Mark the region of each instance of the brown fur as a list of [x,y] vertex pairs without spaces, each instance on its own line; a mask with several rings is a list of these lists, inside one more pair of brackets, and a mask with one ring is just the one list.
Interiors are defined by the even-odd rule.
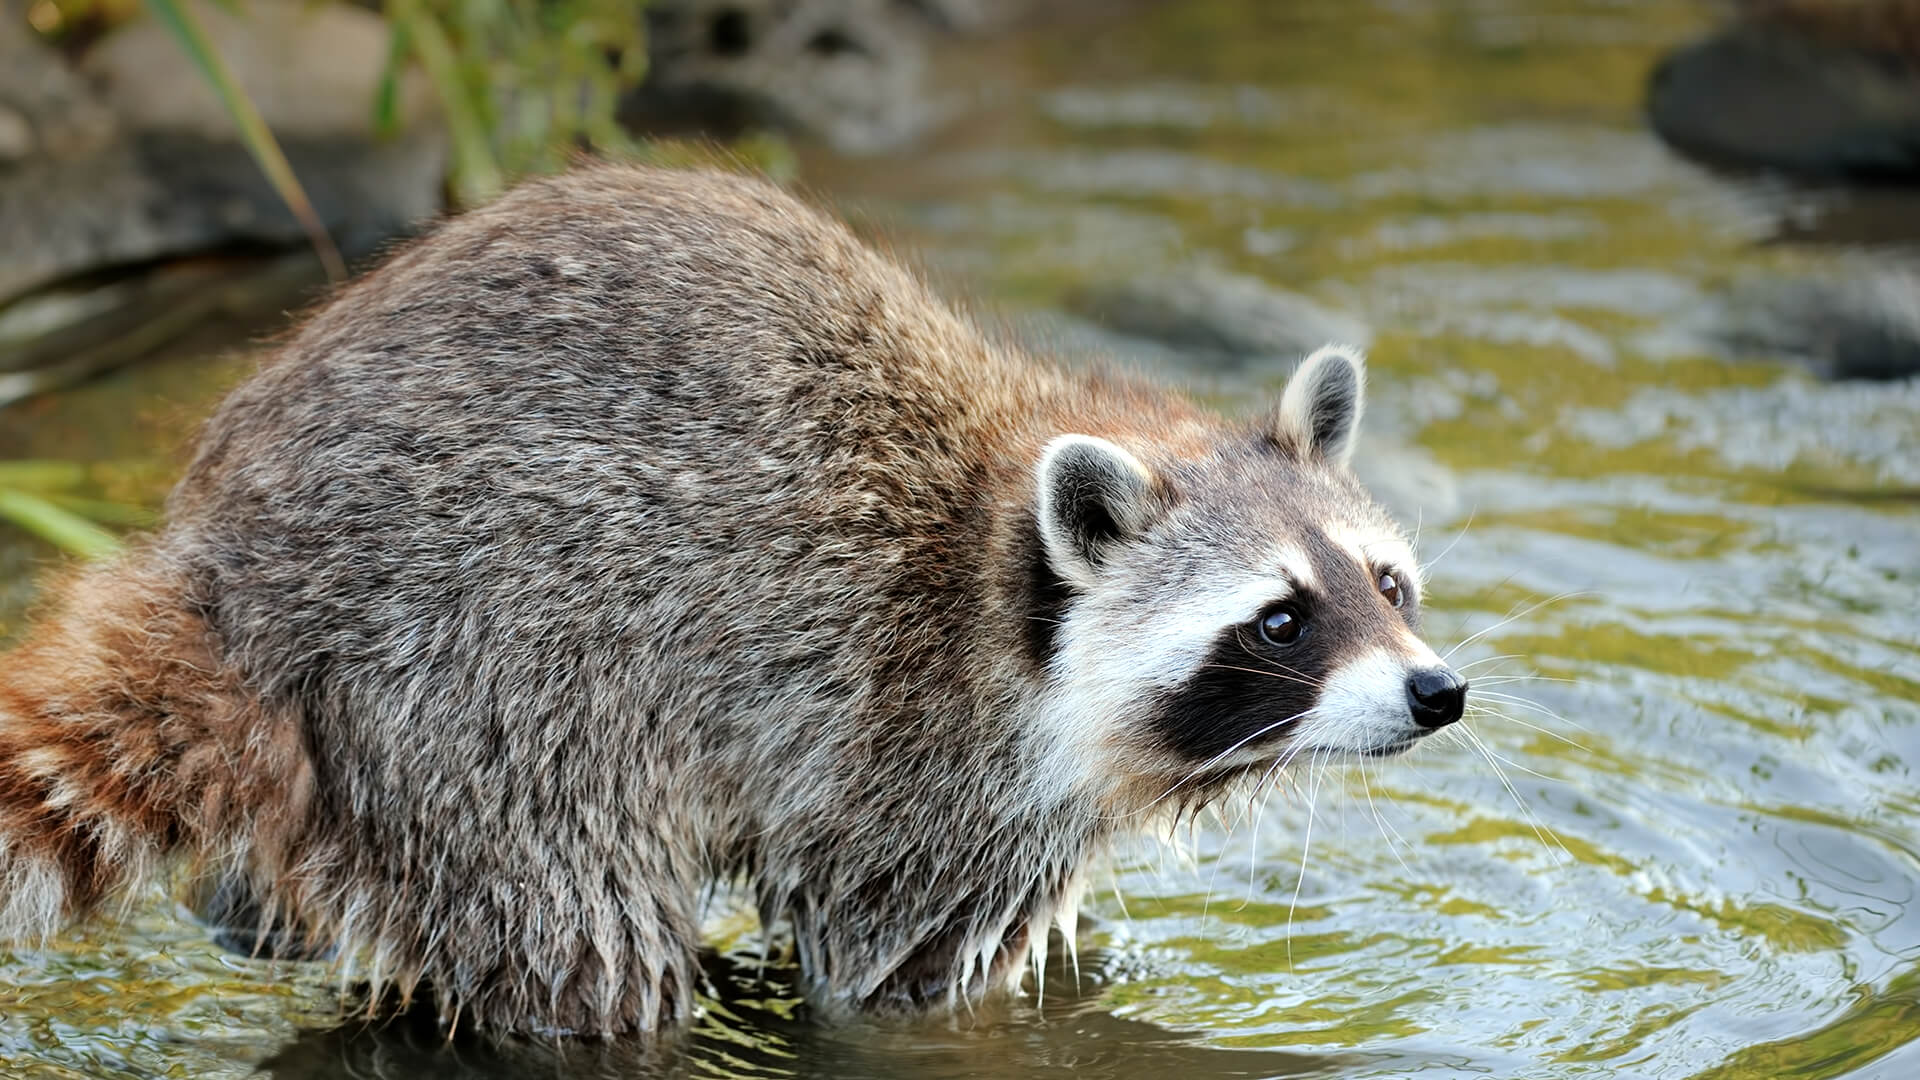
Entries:
[[141,551],[110,565],[72,576],[52,587],[49,610],[32,637],[7,656],[0,689],[0,775],[0,883],[36,859],[55,865],[66,882],[64,915],[84,912],[125,881],[130,868],[148,870],[174,851],[236,853],[243,848],[258,865],[285,872],[292,838],[304,828],[313,784],[297,725],[289,717],[269,715],[221,660],[217,641],[198,613],[183,577],[149,552]]

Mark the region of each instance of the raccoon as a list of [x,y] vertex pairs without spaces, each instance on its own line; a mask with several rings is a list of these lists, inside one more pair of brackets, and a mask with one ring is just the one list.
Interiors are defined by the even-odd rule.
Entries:
[[694,1006],[699,895],[716,879],[744,883],[767,925],[790,928],[807,997],[827,1014],[945,1009],[1019,982],[1056,923],[1071,937],[1088,864],[1117,836],[1203,805],[1293,759],[1396,755],[1461,717],[1467,685],[1417,636],[1421,581],[1410,546],[1347,469],[1362,409],[1363,358],[1340,346],[1314,353],[1258,418],[1227,421],[1173,392],[1119,373],[1063,370],[996,344],[839,224],[763,181],[720,174],[604,165],[529,184],[439,227],[321,306],[209,420],[160,531],[58,586],[27,639],[0,663],[0,938],[43,935],[180,859],[241,875],[271,909],[377,986],[431,996],[444,1018],[508,1033],[666,1032]]

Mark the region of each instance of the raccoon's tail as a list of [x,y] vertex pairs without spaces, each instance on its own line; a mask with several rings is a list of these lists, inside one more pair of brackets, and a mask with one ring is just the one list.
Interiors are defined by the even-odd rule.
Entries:
[[310,767],[295,726],[270,718],[225,663],[184,575],[151,549],[81,572],[57,587],[45,613],[20,646],[0,657],[0,941],[44,938],[105,899],[152,879],[176,852],[219,866],[285,866],[311,790]]

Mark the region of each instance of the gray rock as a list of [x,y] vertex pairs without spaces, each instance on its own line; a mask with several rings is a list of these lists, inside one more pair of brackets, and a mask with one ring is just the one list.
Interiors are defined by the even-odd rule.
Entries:
[[1651,78],[1647,111],[1653,128],[1674,147],[1710,163],[1765,167],[1803,175],[1914,179],[1920,176],[1920,70],[1898,57],[1816,40],[1785,26],[1740,22],[1715,35],[1677,51],[1660,64]]
[[[78,72],[19,25],[0,22],[0,109],[19,113],[32,135],[23,153],[0,160],[0,300],[101,270],[216,249],[302,246],[304,234],[240,143],[224,110],[163,26],[140,21],[109,37],[89,54]],[[448,151],[424,87],[411,80],[402,90],[402,137],[380,140],[372,133],[372,98],[387,51],[387,31],[377,16],[342,5],[310,7],[295,0],[255,0],[239,16],[204,2],[196,6],[217,47],[271,126],[320,216],[344,252],[364,252],[439,210]]]
[[[382,19],[356,7],[336,3],[313,4],[302,0],[255,0],[240,6],[189,0],[228,69],[281,141],[374,137],[373,98],[387,63],[391,32]],[[129,130],[170,132],[216,140],[234,139],[234,127],[224,106],[169,31],[152,20],[140,20],[110,35],[86,53],[79,72],[97,89],[106,108]],[[402,130],[431,125],[435,109],[432,91],[416,71],[401,80],[396,106]]]
[[1148,339],[1234,367],[1259,359],[1296,359],[1331,341],[1364,347],[1372,341],[1372,330],[1356,317],[1327,308],[1303,295],[1275,287],[1256,278],[1198,265],[1185,271],[1143,275],[1128,280],[1084,288],[1070,303],[1077,313],[1116,331]]
[[652,0],[646,10],[650,67],[646,84],[622,102],[621,119],[627,126],[644,131],[731,135],[755,127],[769,127],[818,138],[845,152],[879,151],[905,144],[941,120],[951,109],[929,85],[928,51],[947,35],[995,30],[1042,6],[1031,0]]
[[44,44],[10,8],[0,12],[11,17],[0,18],[0,130],[0,171],[37,154],[61,160],[79,158],[106,145],[119,130],[114,117],[56,51]]
[[35,147],[35,134],[25,115],[13,108],[0,103],[0,164],[24,159]]
[[927,47],[932,24],[891,0],[660,0],[647,7],[650,66],[646,84],[622,104],[622,121],[632,127],[655,131],[700,131],[725,134],[752,127],[772,127],[818,137],[844,151],[871,151],[899,145],[928,128],[936,115],[926,87]]

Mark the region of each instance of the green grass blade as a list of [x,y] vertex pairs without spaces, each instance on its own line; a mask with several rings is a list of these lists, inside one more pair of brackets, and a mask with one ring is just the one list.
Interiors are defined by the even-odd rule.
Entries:
[[88,468],[81,463],[51,460],[16,460],[0,461],[0,488],[42,492],[71,490],[83,486],[88,480]]
[[398,132],[400,125],[399,109],[400,83],[412,45],[404,23],[396,22],[391,24],[387,58],[376,91],[374,106],[374,129],[380,137],[390,137]]
[[421,0],[389,0],[386,5],[395,24],[405,30],[441,102],[453,148],[456,198],[463,205],[470,205],[490,199],[504,187],[503,176],[480,115],[460,74],[457,53],[440,22],[426,9]]
[[55,506],[97,524],[124,528],[149,529],[159,524],[162,516],[151,508],[106,500],[59,494],[46,494],[43,499]]
[[88,558],[104,558],[121,550],[121,543],[112,533],[39,497],[19,491],[0,489],[0,521],[9,522],[69,552]]
[[293,172],[280,147],[250,99],[238,85],[185,0],[145,0],[150,11],[170,31],[234,119],[243,142],[305,232],[331,280],[344,280],[345,264]]

